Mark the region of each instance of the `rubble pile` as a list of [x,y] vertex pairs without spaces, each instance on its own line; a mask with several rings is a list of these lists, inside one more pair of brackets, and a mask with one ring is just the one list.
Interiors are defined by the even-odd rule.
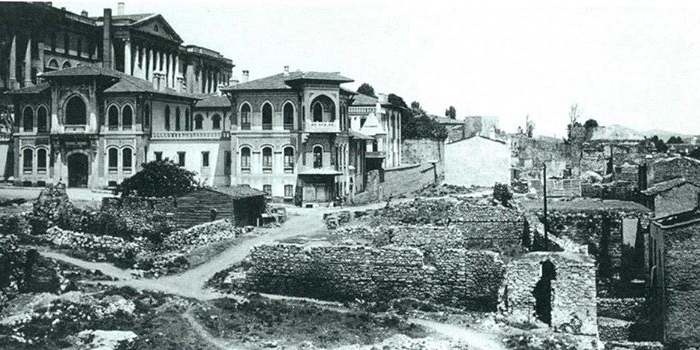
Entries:
[[123,238],[110,236],[99,236],[91,234],[66,230],[56,227],[52,227],[47,230],[46,235],[39,236],[41,240],[56,248],[69,249],[74,253],[87,258],[93,261],[108,261],[112,262],[119,261],[129,256],[134,256],[143,249],[141,241],[127,241]]
[[437,184],[433,183],[415,192],[415,196],[426,197],[442,197],[452,195],[471,194],[483,189],[477,186],[472,186],[468,187],[448,184]]
[[399,298],[414,298],[451,306],[480,311],[495,310],[498,290],[505,272],[504,263],[496,253],[485,251],[473,251],[461,249],[450,249],[428,254],[417,248],[390,246],[375,248],[359,245],[314,246],[308,247],[296,244],[280,244],[257,246],[251,253],[251,267],[246,277],[248,289],[260,292],[317,298],[325,300],[344,301],[359,299],[374,301],[387,301]]
[[136,333],[129,331],[107,330],[84,330],[77,334],[78,341],[76,345],[81,349],[83,348],[88,349],[111,350],[127,348],[134,342],[137,337]]
[[351,221],[352,216],[349,211],[338,211],[340,212],[328,213],[324,214],[323,219],[326,225],[329,230],[334,230],[342,225],[347,223]]
[[244,228],[236,227],[233,222],[227,219],[223,219],[194,226],[188,229],[174,232],[165,238],[162,244],[162,248],[168,250],[178,251],[183,253],[187,253],[198,247],[226,240],[233,239],[246,232]]

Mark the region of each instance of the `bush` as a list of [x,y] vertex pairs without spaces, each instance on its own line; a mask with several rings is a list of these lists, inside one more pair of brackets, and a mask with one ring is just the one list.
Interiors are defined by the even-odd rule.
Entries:
[[188,193],[195,189],[196,183],[194,179],[195,173],[181,167],[169,160],[160,160],[142,164],[142,170],[125,180],[114,190],[114,194],[121,194],[122,197],[134,196],[147,197],[170,197]]
[[168,235],[175,230],[174,223],[167,219],[163,214],[155,212],[151,209],[141,208],[133,209],[117,208],[109,207],[101,211],[97,220],[100,224],[94,225],[102,228],[97,232],[92,232],[96,234],[114,236],[129,239],[133,239],[139,237],[143,237],[156,244],[160,244],[164,237]]
[[508,185],[504,184],[496,183],[493,190],[493,198],[504,206],[506,207],[510,207],[510,200],[514,197],[510,190]]
[[518,334],[507,337],[504,342],[507,348],[511,350],[577,350],[577,342],[572,338],[567,336],[551,334],[547,335],[541,334]]
[[21,214],[17,214],[11,215],[0,216],[0,233],[8,235],[24,236],[31,232],[31,227],[25,216]]
[[70,229],[75,209],[69,199],[64,184],[58,182],[58,184],[44,188],[37,199],[33,202],[33,210],[28,219],[31,226],[31,233],[36,235],[45,233],[48,228],[52,226],[58,226],[63,228]]

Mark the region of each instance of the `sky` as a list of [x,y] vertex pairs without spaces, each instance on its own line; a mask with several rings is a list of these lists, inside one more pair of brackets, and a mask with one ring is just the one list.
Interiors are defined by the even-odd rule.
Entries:
[[[125,1],[126,13],[161,13],[187,44],[194,44],[219,51],[235,63],[234,72],[240,78],[242,70],[249,70],[251,80],[282,72],[285,65],[295,70],[340,72],[356,81],[346,86],[355,88],[364,82],[371,84],[377,92],[398,94],[408,102],[417,101],[430,113],[442,115],[450,105],[455,106],[458,118],[471,115],[499,116],[501,129],[512,131],[525,124],[526,114],[535,121],[535,134],[561,136],[565,135],[569,107],[577,102],[583,119],[594,118],[602,125],[620,124],[639,130],[662,129],[684,134],[700,134],[700,5],[687,1],[620,1],[613,3],[602,1],[526,1],[411,1],[327,0],[181,1]],[[91,16],[99,16],[107,6],[116,14],[117,1],[54,1],[53,5],[77,13],[86,9]]]

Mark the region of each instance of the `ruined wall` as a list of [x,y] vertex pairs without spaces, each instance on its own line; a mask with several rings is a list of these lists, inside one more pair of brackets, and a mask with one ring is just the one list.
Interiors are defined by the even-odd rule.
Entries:
[[523,169],[524,173],[533,174],[541,173],[542,163],[547,162],[548,168],[548,174],[552,176],[562,176],[564,169],[568,166],[574,168],[570,159],[570,147],[560,140],[554,139],[528,138],[521,135],[516,135],[511,138],[512,166]]
[[665,232],[664,237],[665,254],[662,260],[664,267],[663,281],[665,288],[665,336],[667,343],[677,345],[681,348],[700,345],[700,293],[700,248],[700,236],[698,232],[700,226],[696,223],[669,229]]
[[654,217],[663,217],[688,211],[693,209],[699,205],[700,187],[690,184],[684,184],[671,189],[667,191],[658,193],[654,198]]
[[653,165],[653,183],[655,184],[681,177],[684,178],[690,182],[700,185],[700,161],[692,158],[684,157],[675,157],[656,161]]
[[259,245],[251,253],[251,267],[246,278],[246,284],[252,291],[316,298],[325,300],[344,301],[359,299],[374,301],[386,301],[397,298],[408,297],[471,310],[495,310],[500,286],[505,272],[504,264],[496,253],[485,251],[472,251],[461,249],[449,249],[427,256],[419,248],[388,246],[381,248],[362,246],[319,246],[311,247],[294,244]]
[[513,261],[508,264],[504,284],[500,291],[499,308],[501,312],[508,315],[511,320],[535,322],[535,306],[536,302],[532,292],[541,277],[541,264],[548,260],[554,265],[556,273],[556,279],[552,280],[551,287],[552,291],[551,300],[551,326],[555,331],[576,334],[597,335],[597,314],[596,303],[595,262],[588,255],[571,253],[539,252],[533,252],[525,255]]
[[582,192],[581,187],[581,179],[547,179],[547,193],[548,197],[580,197]]
[[[401,164],[418,164],[427,163],[431,161],[441,161],[444,159],[445,149],[445,142],[431,139],[403,139],[401,146]],[[440,171],[442,168],[442,164],[440,164]]]
[[153,209],[160,212],[167,213],[175,213],[177,204],[175,198],[155,198],[133,197],[121,198],[107,197],[102,199],[102,209],[106,209],[110,208],[126,210],[129,209]]

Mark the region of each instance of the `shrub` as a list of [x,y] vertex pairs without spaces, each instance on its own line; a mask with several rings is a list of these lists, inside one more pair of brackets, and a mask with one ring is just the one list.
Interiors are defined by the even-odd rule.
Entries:
[[25,216],[21,214],[17,214],[11,215],[0,216],[0,233],[8,235],[12,235],[21,236],[29,234],[31,230],[31,227]]
[[75,209],[69,199],[64,184],[58,182],[58,184],[44,188],[37,199],[33,202],[33,210],[29,217],[29,222],[32,228],[32,234],[44,234],[49,227],[53,226],[57,226],[70,229]]
[[160,160],[142,164],[142,170],[125,180],[114,189],[114,194],[121,194],[122,197],[134,196],[147,197],[165,197],[176,196],[190,192],[195,189],[196,183],[194,179],[195,173],[181,167],[169,160]]
[[496,201],[500,202],[503,206],[510,207],[510,201],[513,197],[508,185],[504,184],[496,183],[493,190],[493,197]]
[[572,338],[567,336],[551,334],[547,335],[543,334],[518,334],[507,337],[504,342],[507,348],[511,350],[577,350],[577,342]]

